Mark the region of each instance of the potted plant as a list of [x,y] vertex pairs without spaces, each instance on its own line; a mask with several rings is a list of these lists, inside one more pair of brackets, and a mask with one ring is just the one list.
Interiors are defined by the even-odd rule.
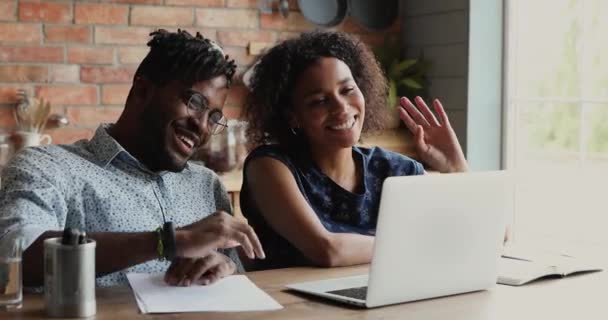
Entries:
[[388,99],[389,116],[387,122],[387,128],[395,128],[399,126],[401,122],[396,109],[399,103],[399,98],[404,96],[412,100],[417,96],[425,97],[428,84],[426,77],[426,73],[431,65],[425,60],[422,55],[416,59],[402,59],[399,44],[395,42],[386,41],[383,46],[374,48],[374,52],[386,76],[389,88]]

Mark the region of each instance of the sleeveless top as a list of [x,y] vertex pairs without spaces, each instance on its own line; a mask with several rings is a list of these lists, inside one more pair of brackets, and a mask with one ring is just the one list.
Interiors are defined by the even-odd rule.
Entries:
[[254,203],[247,181],[246,168],[251,160],[261,157],[270,157],[279,161],[286,165],[293,175],[300,191],[323,225],[329,232],[357,233],[367,235],[375,235],[380,198],[384,179],[391,176],[419,175],[424,173],[423,167],[419,162],[400,154],[377,147],[370,148],[352,147],[353,156],[359,160],[357,164],[362,166],[363,184],[359,194],[345,190],[322,172],[304,152],[292,150],[276,145],[265,145],[257,148],[250,153],[245,161],[243,183],[240,196],[240,202],[242,213],[256,232],[266,253],[266,259],[254,261],[250,269],[260,270],[309,265],[313,264],[300,251],[272,229]]

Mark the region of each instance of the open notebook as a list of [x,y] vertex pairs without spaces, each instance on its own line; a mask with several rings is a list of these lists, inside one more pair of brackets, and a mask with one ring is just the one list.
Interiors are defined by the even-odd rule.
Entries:
[[535,249],[529,249],[514,246],[506,248],[499,263],[498,278],[498,283],[506,285],[517,286],[522,285],[541,278],[550,277],[563,277],[577,273],[582,273],[602,271],[602,269],[595,264],[584,259],[579,259],[566,254],[552,252]]

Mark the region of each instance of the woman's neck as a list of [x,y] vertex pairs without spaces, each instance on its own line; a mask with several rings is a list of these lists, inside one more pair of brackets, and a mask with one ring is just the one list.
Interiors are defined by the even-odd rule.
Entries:
[[361,183],[361,171],[354,158],[352,148],[340,148],[342,149],[327,151],[329,150],[312,150],[312,160],[322,172],[337,184],[346,190],[352,192],[356,192],[360,189]]

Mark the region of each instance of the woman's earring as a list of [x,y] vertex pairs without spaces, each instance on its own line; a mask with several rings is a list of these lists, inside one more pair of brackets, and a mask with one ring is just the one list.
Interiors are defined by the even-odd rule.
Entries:
[[290,128],[291,133],[295,136],[297,136],[297,133],[295,129],[291,127]]

